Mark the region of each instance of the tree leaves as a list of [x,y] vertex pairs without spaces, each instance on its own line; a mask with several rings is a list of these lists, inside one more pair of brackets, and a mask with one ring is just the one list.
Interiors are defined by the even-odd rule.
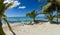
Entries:
[[31,12],[26,14],[26,16],[29,16],[31,18],[35,18],[36,16],[36,10],[35,10],[31,11]]
[[8,21],[7,20],[5,15],[4,14],[5,10],[6,10],[14,4],[14,2],[12,2],[8,4],[9,3],[4,3],[4,0],[0,0],[0,18],[1,18],[6,22],[8,26],[10,31],[14,34],[15,34],[12,29],[11,26],[10,26]]
[[6,9],[7,9],[13,5],[14,3],[15,2],[10,2],[12,3],[7,4],[5,8]]

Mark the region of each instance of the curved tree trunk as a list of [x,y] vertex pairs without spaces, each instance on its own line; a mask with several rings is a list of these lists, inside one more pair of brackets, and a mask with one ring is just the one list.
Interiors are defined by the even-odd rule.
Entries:
[[8,22],[7,24],[8,26],[10,31],[14,34],[12,35],[16,35],[15,32],[14,33],[10,25],[9,24]]
[[52,20],[50,20],[51,25],[52,24]]
[[[56,5],[57,16],[58,14],[58,9]],[[57,19],[57,24],[59,24],[58,21],[58,16]]]
[[33,19],[34,21],[35,23],[35,18]]
[[4,18],[5,22],[7,22],[7,26],[10,28],[8,29],[14,34],[12,35],[16,35],[15,32],[14,33],[11,27],[6,18]]
[[34,24],[36,21],[35,20],[35,16],[33,19]]
[[0,17],[0,35],[5,35],[5,32],[3,31],[1,19]]

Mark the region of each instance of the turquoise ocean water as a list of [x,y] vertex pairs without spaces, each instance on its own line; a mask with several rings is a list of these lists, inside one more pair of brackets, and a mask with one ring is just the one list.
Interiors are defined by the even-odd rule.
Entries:
[[[34,20],[28,17],[8,17],[7,19],[9,23],[15,23],[26,22],[32,22]],[[41,20],[48,21],[46,18],[42,17],[36,17],[35,20]],[[56,22],[56,19],[52,20]],[[57,22],[60,22],[60,18],[59,21]],[[4,23],[4,22],[3,21],[3,23]]]
[[[9,23],[21,22],[30,22],[34,20],[28,17],[8,17],[7,19]],[[40,17],[36,17],[35,20],[46,20],[46,18]]]

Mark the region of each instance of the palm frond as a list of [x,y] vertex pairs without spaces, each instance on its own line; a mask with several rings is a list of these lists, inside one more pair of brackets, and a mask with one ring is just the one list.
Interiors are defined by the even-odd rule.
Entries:
[[54,17],[56,18],[60,18],[60,13],[57,13],[59,14]]
[[0,0],[0,4],[3,4],[4,0]]
[[46,2],[51,2],[53,0],[46,0]]
[[7,4],[5,9],[7,9],[13,5],[15,3],[13,2],[9,3],[8,6]]
[[38,0],[38,2],[42,2],[42,0]]
[[51,2],[48,3],[44,6],[42,7],[42,11],[44,11],[48,9],[51,5]]
[[34,18],[38,15],[36,15],[36,10],[32,10],[31,12],[26,14],[26,16],[31,17],[29,18]]
[[60,7],[60,0],[56,0],[57,3]]

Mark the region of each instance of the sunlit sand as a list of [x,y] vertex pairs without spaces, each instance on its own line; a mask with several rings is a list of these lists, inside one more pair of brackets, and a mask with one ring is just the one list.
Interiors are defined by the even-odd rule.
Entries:
[[[51,24],[48,22],[44,22],[43,24],[39,24],[29,25],[25,25],[17,23],[15,23],[11,24],[13,30],[16,34],[17,35],[60,35],[60,25],[55,24]],[[8,30],[7,26],[3,26],[4,32],[5,30],[6,35],[14,35]]]

